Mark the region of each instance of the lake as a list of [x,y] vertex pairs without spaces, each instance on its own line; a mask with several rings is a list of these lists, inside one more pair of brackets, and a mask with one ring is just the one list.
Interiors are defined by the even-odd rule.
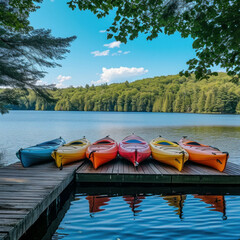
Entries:
[[230,154],[230,161],[238,163],[240,135],[240,115],[224,115],[202,114],[172,113],[134,113],[112,112],[69,112],[47,111],[10,111],[10,114],[0,115],[0,165],[6,165],[18,161],[15,154],[18,149],[56,138],[60,136],[69,141],[81,138],[84,136],[92,142],[107,135],[109,135],[118,142],[126,136],[132,133],[139,135],[148,141],[160,135],[172,141],[177,141],[183,136],[187,136],[191,139],[220,148],[223,151],[228,151]]
[[[56,232],[49,238],[53,240],[62,239],[68,240],[79,239],[113,239],[117,240],[130,239],[240,239],[239,227],[240,217],[240,190],[238,195],[232,195],[227,189],[224,193],[222,188],[204,191],[202,187],[189,191],[176,189],[172,186],[154,187],[110,187],[106,186],[92,187],[77,186],[68,201],[69,205],[62,220],[56,227]],[[78,139],[85,136],[92,142],[107,135],[118,141],[132,133],[139,135],[148,141],[160,135],[172,141],[178,141],[183,135],[202,143],[218,147],[223,151],[228,151],[230,155],[230,161],[240,164],[240,115],[185,114],[181,113],[132,113],[110,112],[66,112],[10,111],[10,114],[0,116],[0,151],[1,165],[6,165],[18,161],[14,153],[19,149],[61,136],[67,141]],[[41,239],[35,235],[33,239]]]
[[166,189],[159,187],[151,188],[135,191],[135,189],[126,189],[122,188],[116,189],[109,187],[99,189],[95,188],[91,190],[79,187],[76,191],[69,208],[53,236],[52,240],[62,239],[66,240],[85,239],[108,239],[110,240],[141,239],[240,239],[239,225],[240,219],[240,210],[239,206],[240,200],[240,195],[211,194],[205,195],[194,192],[193,194],[175,193],[166,193]]

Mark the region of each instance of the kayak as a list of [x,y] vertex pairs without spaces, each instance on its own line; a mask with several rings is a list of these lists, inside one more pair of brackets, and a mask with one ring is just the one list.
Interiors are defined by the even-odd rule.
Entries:
[[153,159],[154,159],[162,163],[170,165],[174,167],[179,171],[182,171],[184,164],[188,159],[189,156],[187,152],[182,147],[177,144],[167,140],[161,137],[157,137],[157,138],[152,140],[150,143],[152,154]]
[[210,146],[201,144],[197,142],[188,140],[184,137],[179,141],[179,145],[183,147],[189,154],[189,160],[197,163],[200,164],[206,165],[216,169],[222,172],[225,168],[229,156],[228,152],[222,152],[217,148]]
[[56,165],[59,169],[60,168],[64,165],[80,160],[85,159],[86,157],[86,151],[90,143],[87,139],[83,138],[83,139],[76,140],[68,143],[61,146],[57,149],[53,151],[51,155],[55,160]]
[[86,153],[87,158],[93,163],[94,170],[95,169],[96,169],[100,166],[116,158],[117,156],[118,150],[118,146],[116,141],[107,136],[107,137],[101,139],[97,141],[88,147]]
[[22,147],[16,154],[16,155],[20,160],[22,164],[23,167],[29,167],[29,166],[42,163],[52,161],[53,159],[51,156],[52,151],[53,151],[65,143],[65,142],[61,137],[56,139],[38,144],[37,145],[22,149]]
[[124,158],[128,160],[133,163],[136,168],[139,164],[141,162],[151,156],[151,150],[148,143],[143,139],[140,137],[133,134],[129,136],[128,136],[122,140],[119,144],[119,155]]

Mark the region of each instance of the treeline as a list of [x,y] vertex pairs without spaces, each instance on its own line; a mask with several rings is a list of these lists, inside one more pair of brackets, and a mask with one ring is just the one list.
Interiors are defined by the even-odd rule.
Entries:
[[12,109],[31,110],[83,111],[113,111],[136,112],[172,112],[195,113],[240,113],[240,85],[230,82],[230,78],[224,73],[219,73],[219,75],[206,80],[196,81],[194,77],[187,78],[176,75],[164,76],[145,79],[136,81],[131,83],[127,82],[109,85],[77,87],[78,88],[71,87],[63,89],[56,89],[50,92],[56,101],[50,104],[35,95],[31,90],[27,96],[20,98],[20,106],[11,106]]

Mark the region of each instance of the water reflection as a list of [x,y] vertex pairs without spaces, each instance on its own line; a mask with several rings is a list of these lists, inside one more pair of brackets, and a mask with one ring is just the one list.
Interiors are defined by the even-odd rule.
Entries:
[[184,202],[186,199],[186,195],[173,195],[169,196],[162,196],[163,199],[167,202],[169,206],[173,206],[175,209],[174,211],[176,215],[178,215],[180,219],[183,219],[183,208]]
[[210,211],[214,211],[221,212],[223,214],[222,217],[223,220],[227,220],[226,211],[226,204],[225,199],[223,195],[194,195],[194,198],[197,198],[209,205],[211,206],[207,208],[211,209],[210,210]]
[[138,216],[136,215],[142,211],[142,210],[136,208],[139,208],[141,203],[142,203],[142,200],[145,199],[145,196],[137,195],[137,194],[133,196],[123,196],[123,198],[129,205],[129,206],[131,209],[133,213],[133,216]]
[[95,216],[92,214],[106,210],[104,208],[100,208],[106,205],[108,205],[108,203],[110,200],[110,198],[106,196],[97,195],[95,196],[87,196],[86,199],[88,200],[89,204],[89,212],[91,217]]
[[157,187],[153,186],[114,186],[110,187],[106,186],[88,186],[80,185],[76,187],[75,200],[72,202],[69,210],[60,224],[54,236],[63,236],[64,240],[87,239],[128,239],[132,240],[139,239],[143,239],[147,236],[148,239],[182,239],[182,235],[186,239],[240,239],[239,227],[240,217],[240,211],[239,207],[240,197],[240,189],[237,187],[232,188],[221,186],[173,186],[161,185]]
[[[189,196],[193,196],[193,198],[198,199],[202,202],[207,204],[206,208],[210,211],[222,212],[222,219],[227,221],[226,210],[226,203],[224,195],[205,195],[189,194]],[[90,195],[85,197],[86,200],[88,200],[90,217],[94,217],[94,214],[102,212],[106,210],[105,206],[109,205],[110,200],[116,196],[110,195]],[[186,203],[187,195],[185,194],[178,194],[176,195],[158,195],[163,199],[164,199],[168,206],[173,207],[172,209],[173,213],[179,217],[182,221],[184,219],[183,215],[184,211],[183,208]],[[140,212],[145,211],[141,207],[143,200],[151,196],[156,196],[154,195],[134,194],[132,195],[123,195],[122,198],[130,207],[134,217],[137,216]],[[82,198],[75,198],[76,201],[78,201]]]

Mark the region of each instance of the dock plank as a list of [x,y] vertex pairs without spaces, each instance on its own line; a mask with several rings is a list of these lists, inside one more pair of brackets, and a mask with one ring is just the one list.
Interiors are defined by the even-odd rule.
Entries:
[[118,174],[119,170],[119,161],[120,163],[119,159],[116,159],[115,163],[113,167],[113,173],[114,173]]
[[[160,163],[152,159],[149,159],[143,162],[136,168],[129,162],[123,158],[108,164],[108,169],[101,169],[101,174],[97,174],[97,173],[93,171],[94,176],[90,176],[90,173],[85,171],[85,173],[82,172],[81,169],[77,170],[76,175],[76,182],[94,182],[131,183],[155,183],[190,184],[228,184],[233,185],[240,184],[240,166],[229,162],[224,172],[220,172],[210,167],[196,164],[189,161],[185,165],[182,171],[180,172],[173,167],[165,164]],[[104,178],[100,176],[104,174]]]
[[83,164],[83,162],[79,162],[65,166],[61,171],[56,167],[54,162],[33,166],[29,168],[23,168],[19,162],[6,167],[0,168],[0,239],[8,239],[12,240],[19,239],[49,206],[62,192],[74,179],[77,168]]
[[236,185],[240,185],[240,166],[229,161],[223,173],[209,167],[187,162],[181,172],[170,166],[158,162],[152,159],[149,159],[143,162],[136,168],[128,160],[117,158],[95,170],[89,160],[85,160],[77,163],[65,166],[61,171],[57,168],[53,162],[36,166],[29,168],[23,168],[20,163],[13,164],[4,168],[0,168],[0,239],[19,239],[24,232],[33,224],[44,211],[76,177],[76,182],[109,183],[130,183],[139,184],[143,183],[160,184],[190,184],[194,187],[194,184]]

